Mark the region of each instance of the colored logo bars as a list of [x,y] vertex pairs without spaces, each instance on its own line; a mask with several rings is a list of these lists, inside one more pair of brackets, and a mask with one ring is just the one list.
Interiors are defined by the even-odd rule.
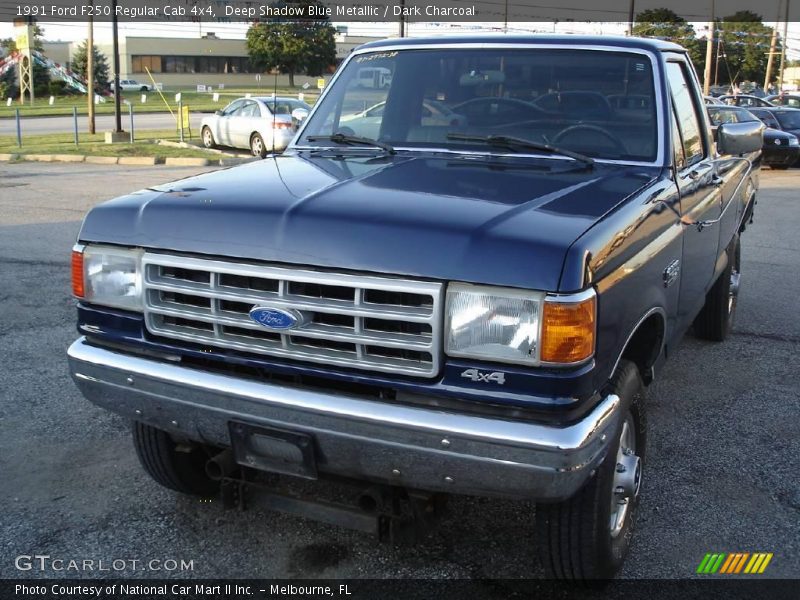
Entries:
[[773,553],[706,553],[695,573],[702,574],[759,574],[763,573],[773,557]]

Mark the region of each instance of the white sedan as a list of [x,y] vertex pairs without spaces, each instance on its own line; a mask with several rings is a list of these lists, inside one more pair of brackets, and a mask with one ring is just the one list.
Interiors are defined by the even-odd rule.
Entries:
[[[146,92],[150,91],[150,86],[146,84],[141,83],[135,80],[126,79],[128,80],[120,80],[119,86],[122,91],[137,91]],[[113,88],[113,81],[112,86]]]
[[270,97],[238,98],[223,109],[203,118],[201,124],[201,137],[205,147],[210,148],[221,146],[249,149],[254,156],[264,157],[269,152],[283,151],[294,136],[299,122],[303,120],[311,109],[309,105],[294,98]]
[[[340,119],[340,123],[349,128],[357,135],[377,140],[382,123],[385,100],[360,112],[344,116]],[[434,100],[424,99],[422,104],[421,125],[426,127],[439,126],[461,126],[466,125],[466,119],[463,115],[453,112],[449,107],[442,103]]]

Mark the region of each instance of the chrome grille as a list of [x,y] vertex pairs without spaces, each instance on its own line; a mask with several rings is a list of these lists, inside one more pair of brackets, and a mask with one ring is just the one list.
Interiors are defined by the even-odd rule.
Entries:
[[[440,364],[442,283],[408,280],[228,262],[152,253],[143,256],[143,284],[146,328],[156,335],[220,347],[318,363],[423,377],[436,375]],[[260,305],[301,311],[306,321],[296,329],[276,330],[266,328],[250,319],[249,310]]]

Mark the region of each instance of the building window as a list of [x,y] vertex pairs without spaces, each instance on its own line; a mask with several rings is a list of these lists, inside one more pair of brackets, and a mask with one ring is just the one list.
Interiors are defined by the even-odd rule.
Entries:
[[143,73],[146,66],[153,73],[184,73],[216,74],[220,73],[231,74],[257,72],[251,69],[249,59],[245,57],[191,56],[180,56],[168,55],[160,56],[132,55],[132,72],[137,73]]
[[152,73],[158,73],[162,72],[162,56],[146,55],[132,55],[132,72],[137,73],[144,73],[146,68]]

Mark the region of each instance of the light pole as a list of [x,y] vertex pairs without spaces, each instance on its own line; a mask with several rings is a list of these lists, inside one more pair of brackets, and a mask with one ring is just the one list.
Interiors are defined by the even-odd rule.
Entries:
[[120,63],[118,37],[118,21],[116,8],[117,6],[117,0],[112,0],[112,24],[113,46],[114,83],[115,103],[115,132],[120,134],[123,130],[121,125],[120,86],[120,77],[119,75]]
[[703,89],[703,93],[707,96],[709,95],[711,79],[711,65],[713,54],[713,48],[715,31],[714,6],[714,0],[711,0],[711,18],[708,24],[708,32],[705,63]]
[[95,109],[94,102],[95,98],[94,85],[94,60],[93,55],[94,51],[93,32],[93,0],[89,0],[89,4],[90,12],[88,24],[87,51],[87,76],[88,114],[88,130],[89,134],[95,134]]

